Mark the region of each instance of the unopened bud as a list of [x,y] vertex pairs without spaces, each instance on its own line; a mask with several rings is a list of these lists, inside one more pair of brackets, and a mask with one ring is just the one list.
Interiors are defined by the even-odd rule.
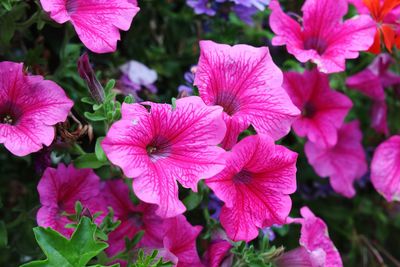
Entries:
[[97,79],[93,69],[90,64],[89,59],[89,57],[87,53],[85,53],[79,58],[78,63],[78,70],[79,74],[83,80],[85,80],[86,83],[89,89],[89,91],[92,97],[95,101],[99,103],[103,103],[105,97],[104,93],[104,89],[100,83]]

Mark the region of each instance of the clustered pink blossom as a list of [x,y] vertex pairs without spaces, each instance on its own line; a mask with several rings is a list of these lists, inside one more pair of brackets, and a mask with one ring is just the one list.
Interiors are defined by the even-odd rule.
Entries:
[[374,154],[371,165],[371,180],[374,186],[378,192],[384,196],[387,201],[400,201],[400,166],[400,135],[395,135],[390,138],[378,146]]
[[295,20],[283,12],[277,0],[272,0],[269,7],[272,11],[270,18],[270,25],[273,31],[276,35],[272,40],[273,45],[286,45],[288,52],[293,55],[301,62],[313,61],[316,64],[321,72],[328,73],[339,72],[345,70],[345,60],[357,58],[360,51],[366,51],[373,43],[376,30],[373,20],[368,15],[360,15],[354,18],[343,21],[343,17],[347,12],[348,8],[348,4],[346,0],[306,0],[302,8],[303,16],[301,25]]
[[220,217],[221,223],[225,229],[229,238],[235,241],[240,240],[249,241],[257,237],[259,228],[263,228],[277,224],[283,224],[289,214],[291,207],[291,200],[289,194],[296,192],[296,166],[297,154],[282,146],[275,145],[272,138],[266,135],[256,135],[247,137],[234,146],[227,160],[227,165],[225,169],[215,176],[207,180],[206,183],[225,204],[222,209]]
[[106,53],[116,51],[117,42],[120,38],[119,30],[127,31],[130,27],[134,16],[140,11],[136,0],[40,0],[42,6],[45,11],[50,13],[50,17],[58,23],[62,24],[68,21],[72,23],[80,39],[87,48],[96,53]]
[[[318,67],[302,72],[282,72],[274,63],[267,47],[256,47],[240,44],[232,46],[208,41],[200,41],[201,52],[194,81],[199,90],[199,96],[190,96],[173,101],[173,105],[148,102],[121,105],[121,119],[112,124],[101,144],[108,159],[121,170],[125,176],[133,179],[133,191],[140,201],[136,206],[130,199],[130,189],[123,179],[101,181],[92,169],[77,169],[72,165],[59,164],[57,168],[47,168],[38,185],[41,206],[37,214],[37,221],[40,226],[51,227],[69,238],[74,229],[65,227],[72,222],[68,216],[74,213],[75,204],[78,200],[91,214],[102,213],[95,221],[99,224],[110,206],[121,223],[109,236],[106,254],[111,257],[126,250],[124,238],[132,238],[143,229],[145,233],[138,246],[147,250],[157,249],[164,259],[172,261],[175,266],[218,266],[229,259],[233,241],[251,241],[257,237],[260,229],[278,224],[292,223],[301,224],[300,247],[285,253],[276,260],[277,266],[342,266],[340,255],[327,234],[327,225],[306,207],[301,209],[302,218],[288,218],[292,205],[291,196],[296,190],[297,154],[275,142],[289,133],[291,126],[297,136],[307,138],[304,149],[308,161],[319,176],[328,178],[335,192],[347,197],[355,196],[354,182],[369,172],[359,121],[344,122],[353,105],[349,97],[330,87],[328,73],[344,71],[346,59],[353,59],[372,45],[376,29],[370,16],[362,15],[343,20],[348,8],[347,0],[306,0],[302,8],[303,15],[301,24],[283,12],[277,0],[272,0],[270,24],[275,35],[273,45],[282,45],[302,63],[312,60]],[[0,140],[10,152],[18,156],[25,156],[53,143],[55,124],[65,121],[73,103],[58,85],[39,76],[27,75],[20,63],[0,62]],[[90,50],[100,53],[115,51],[120,35],[119,30],[128,30],[134,17],[139,10],[135,0],[87,0],[40,0],[43,7],[57,23],[71,22],[81,40]],[[196,192],[199,182],[204,179],[205,183],[224,204],[219,219],[227,237],[212,240],[202,264],[196,248],[196,240],[202,230],[201,226],[192,226],[183,214],[187,209],[179,198],[179,185]],[[374,100],[372,125],[377,131],[389,135],[386,119],[387,108],[384,88],[400,84],[400,77],[390,71],[391,57],[383,53],[366,69],[347,78],[346,86],[363,93]],[[371,165],[371,180],[377,191],[389,201],[400,200],[400,136],[394,135],[376,148]],[[149,86],[157,80],[157,73],[146,68],[146,75],[140,78],[134,69],[145,67],[132,62],[122,67],[122,71],[133,81],[140,85]],[[252,125],[256,134],[240,139],[240,135]]]
[[16,156],[25,156],[31,153],[36,152],[43,148],[43,145],[48,146],[52,143],[55,136],[54,124],[65,121],[73,103],[66,95],[62,88],[52,81],[44,80],[42,76],[30,75],[24,74],[23,63],[5,62],[0,62],[0,143],[4,144],[7,149]]
[[66,166],[59,164],[57,169],[51,168],[46,169],[38,185],[38,190],[40,198],[41,207],[37,214],[37,219],[38,225],[45,227],[50,227],[69,237],[73,233],[74,229],[64,227],[68,224],[73,222],[66,217],[75,213],[75,202],[80,201],[84,207],[88,209],[91,214],[105,211],[104,203],[100,191],[100,178],[90,169],[77,169],[71,165]]
[[284,136],[289,132],[291,124],[299,114],[298,110],[292,103],[282,87],[283,76],[281,71],[273,62],[267,47],[256,48],[246,45],[237,45],[232,47],[228,45],[218,44],[211,41],[200,41],[201,52],[194,83],[199,89],[200,96],[207,105],[223,107],[223,116],[227,129],[227,133],[222,143],[224,148],[229,149],[235,144],[240,133],[252,125],[259,134],[268,134],[276,140]]
[[290,218],[287,220],[291,223],[301,224],[301,236],[299,241],[300,247],[285,253],[279,258],[277,259],[276,263],[278,267],[309,266],[339,267],[343,266],[340,255],[335,246],[329,237],[326,224],[312,213],[308,207],[303,207],[300,211],[303,218]]
[[196,192],[198,180],[214,176],[225,167],[225,160],[223,156],[224,150],[217,146],[222,140],[226,132],[226,128],[222,118],[222,108],[218,106],[208,106],[198,97],[193,96],[177,100],[175,107],[167,104],[158,104],[147,102],[140,104],[122,104],[122,119],[113,124],[102,144],[104,150],[111,162],[121,167],[127,177],[134,178],[133,188],[138,198],[145,202],[158,205],[157,214],[162,217],[172,217],[185,212],[185,207],[178,197],[178,188],[177,181],[183,186]]
[[347,197],[352,197],[356,194],[353,185],[354,181],[361,178],[368,170],[366,156],[361,142],[362,138],[362,134],[359,128],[359,121],[351,121],[353,122],[346,123],[339,129],[337,142],[334,146],[325,148],[317,145],[309,141],[305,144],[305,153],[310,163],[319,176],[324,177],[330,177],[330,183],[335,191]]

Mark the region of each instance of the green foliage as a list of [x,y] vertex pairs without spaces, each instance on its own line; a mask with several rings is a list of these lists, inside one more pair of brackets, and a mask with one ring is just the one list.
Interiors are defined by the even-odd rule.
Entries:
[[158,252],[159,251],[155,250],[149,255],[145,255],[144,251],[143,250],[139,250],[138,257],[137,261],[129,266],[132,267],[170,267],[174,265],[170,262],[164,262],[161,258],[157,258]]
[[258,249],[252,244],[248,245],[244,242],[239,242],[234,244],[234,246],[230,252],[235,256],[234,261],[233,267],[243,267],[247,266],[252,267],[273,267],[273,260],[279,256],[283,253],[284,249],[283,247],[278,247],[278,248],[274,246],[270,247],[265,244]]
[[97,239],[96,236],[97,227],[88,217],[82,217],[70,240],[66,238],[59,233],[49,228],[38,227],[34,228],[35,237],[39,245],[47,257],[47,260],[35,261],[23,265],[20,267],[52,267],[57,266],[82,267],[87,265],[91,259],[92,259],[109,246],[106,243]]

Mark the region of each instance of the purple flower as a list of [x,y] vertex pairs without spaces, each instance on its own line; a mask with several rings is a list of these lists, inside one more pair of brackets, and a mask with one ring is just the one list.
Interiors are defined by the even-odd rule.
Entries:
[[119,81],[119,88],[123,94],[128,95],[132,95],[137,101],[141,101],[141,99],[138,95],[138,92],[144,88],[148,90],[149,92],[154,94],[157,93],[157,88],[154,83],[156,82],[158,77],[157,72],[149,68],[145,65],[137,61],[131,60],[119,68],[123,74]]
[[211,4],[209,0],[187,0],[187,5],[193,8],[195,13],[198,14],[205,14],[209,16],[213,16],[217,13],[216,12],[213,8],[212,10]]

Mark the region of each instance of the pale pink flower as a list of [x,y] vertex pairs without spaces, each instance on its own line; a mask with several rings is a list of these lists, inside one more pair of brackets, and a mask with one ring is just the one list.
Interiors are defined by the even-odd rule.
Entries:
[[347,12],[348,8],[348,4],[346,0],[306,0],[302,8],[303,16],[302,25],[292,18],[283,12],[277,0],[272,0],[270,6],[272,12],[270,18],[270,25],[273,31],[276,35],[272,40],[272,45],[286,45],[288,52],[293,55],[301,62],[306,62],[310,60],[316,64],[321,72],[328,73],[339,72],[345,70],[345,60],[357,58],[360,51],[366,51],[373,43],[376,30],[374,21],[368,15],[361,15],[351,19],[343,21],[343,17]]
[[256,48],[246,45],[238,45],[232,46],[215,43],[211,41],[200,41],[201,54],[194,83],[199,89],[200,95],[207,105],[218,105],[224,108],[224,120],[227,126],[227,134],[223,142],[223,147],[230,149],[237,141],[238,135],[252,124],[257,132],[271,135],[276,140],[287,134],[293,121],[299,114],[298,110],[291,102],[285,91],[281,88],[283,77],[282,73],[272,60],[267,47]]
[[127,31],[130,27],[134,16],[138,13],[139,9],[136,1],[122,0],[40,0],[42,6],[45,11],[50,13],[50,17],[57,22],[62,24],[70,20],[80,39],[87,48],[96,53],[102,53],[113,52],[116,50],[117,42],[120,38],[119,30]]
[[[197,191],[197,184],[200,179],[212,177],[225,167],[224,150],[217,146],[222,140],[226,132],[226,128],[222,118],[222,108],[206,106],[199,97],[186,97],[176,101],[176,107],[166,104],[145,103],[141,104],[122,104],[122,119],[113,124],[102,144],[105,153],[112,162],[122,168],[126,176],[134,179],[133,188],[138,198],[145,202],[159,205],[157,214],[162,217],[172,217],[185,212],[184,204],[178,199],[178,186],[176,180],[184,187]],[[149,112],[143,104],[149,107]]]
[[399,201],[400,199],[400,135],[395,135],[390,138],[378,146],[374,153],[374,155],[371,164],[371,181],[375,188],[380,194],[384,196],[387,201]]
[[290,219],[289,222],[301,224],[301,235],[299,243],[301,247],[298,248],[285,253],[279,258],[277,259],[276,264],[279,267],[307,266],[312,267],[341,267],[343,264],[339,253],[334,244],[329,237],[327,227],[323,220],[317,217],[310,211],[308,207],[303,207],[300,211],[303,218]]
[[183,215],[178,215],[177,217],[165,219],[161,218],[155,214],[156,206],[144,203],[135,206],[130,199],[128,186],[121,180],[113,180],[103,183],[102,187],[102,191],[107,206],[112,207],[115,212],[115,218],[121,221],[120,226],[109,235],[109,248],[105,251],[111,257],[125,250],[125,237],[131,239],[139,230],[144,230],[144,235],[138,245],[138,247],[150,252],[156,248],[159,252],[159,257],[163,257],[164,260],[169,260],[173,262],[175,266],[201,266],[200,260],[196,248],[196,239],[202,228],[199,226],[192,226]]
[[226,168],[214,177],[206,180],[206,183],[225,204],[222,209],[220,219],[222,225],[226,231],[229,238],[235,241],[242,240],[249,241],[257,237],[259,228],[263,228],[277,224],[283,224],[285,221],[291,209],[291,200],[289,194],[295,193],[296,187],[296,166],[297,154],[289,150],[282,146],[275,145],[272,138],[267,135],[257,135],[247,137],[234,146],[228,156]]
[[377,56],[371,64],[366,69],[347,78],[346,83],[349,88],[357,90],[369,97],[373,100],[378,101],[383,101],[385,97],[384,89],[393,85],[400,84],[400,76],[390,70],[390,66],[394,62],[390,55],[386,54],[382,54]]
[[328,76],[319,72],[316,68],[310,71],[306,71],[302,74],[294,72],[290,72],[284,73],[284,81],[283,85],[293,102],[302,112],[301,116],[293,123],[292,127],[296,134],[302,137],[307,136],[309,140],[318,145],[325,146],[334,146],[337,142],[337,131],[342,125],[347,114],[352,106],[352,101],[345,95],[330,89]]
[[72,222],[65,216],[75,214],[75,205],[77,201],[81,202],[84,208],[87,208],[91,214],[98,212],[104,213],[103,199],[100,194],[100,178],[90,169],[75,169],[73,165],[67,165],[59,164],[56,170],[50,167],[46,169],[37,187],[39,194],[41,206],[37,214],[37,222],[39,226],[46,227],[50,227],[69,238],[75,229],[64,227],[68,224]]
[[362,139],[362,134],[359,128],[359,121],[354,121],[345,124],[339,129],[337,142],[336,146],[324,148],[317,145],[309,141],[305,145],[305,152],[308,160],[318,175],[322,177],[330,177],[330,183],[335,191],[349,198],[355,196],[355,190],[352,183],[363,176],[367,171],[367,165],[365,153],[361,143]]
[[52,81],[44,80],[42,76],[25,75],[23,69],[23,63],[5,62],[0,62],[0,140],[10,152],[17,156],[25,156],[31,153],[39,151],[44,145],[49,146],[52,142],[55,136],[54,124],[65,121],[71,108],[74,104],[66,95],[62,88]]

